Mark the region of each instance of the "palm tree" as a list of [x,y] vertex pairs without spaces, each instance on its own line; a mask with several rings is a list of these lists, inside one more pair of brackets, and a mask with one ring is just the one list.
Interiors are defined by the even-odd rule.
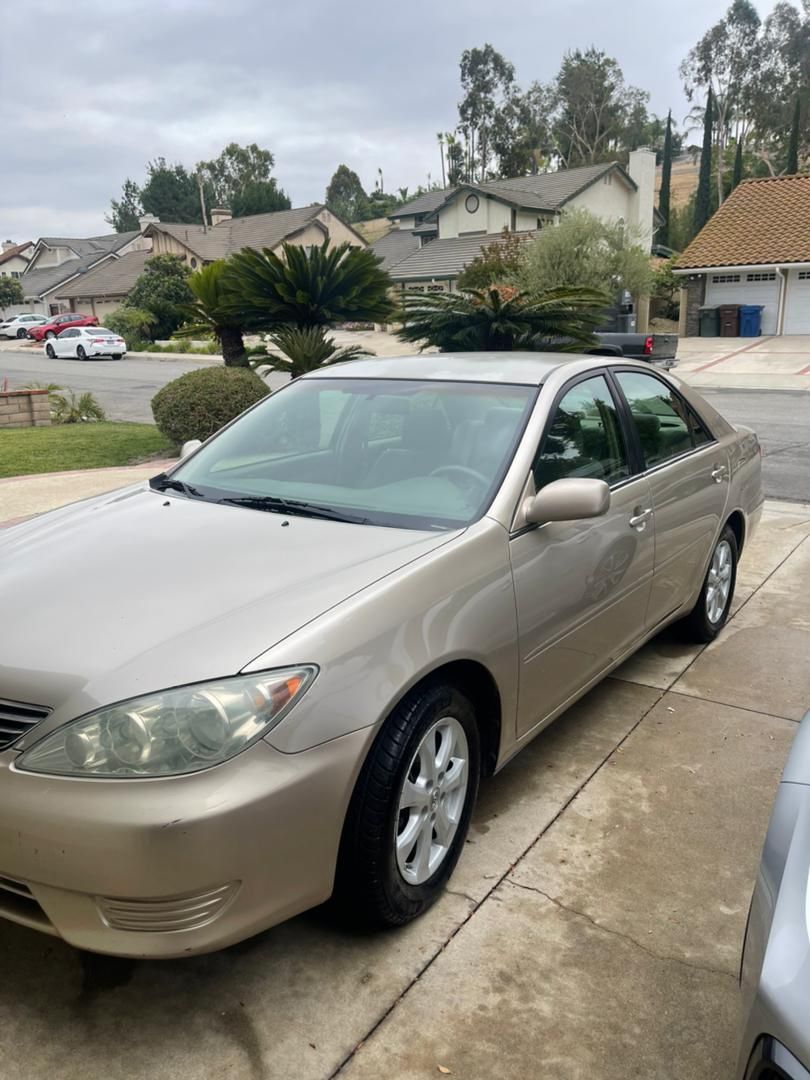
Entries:
[[373,354],[359,346],[338,347],[333,338],[327,338],[325,329],[320,326],[301,328],[289,325],[281,327],[270,335],[270,342],[278,352],[268,354],[268,358],[262,357],[255,362],[255,366],[266,365],[273,370],[288,373],[293,379],[319,367],[342,362]]
[[321,246],[304,247],[284,242],[280,253],[266,248],[261,252],[248,248],[231,256],[228,280],[232,313],[246,326],[271,330],[283,324],[290,324],[298,327],[325,326],[343,321],[386,322],[394,312],[394,305],[387,294],[393,285],[389,275],[381,269],[382,260],[370,250],[353,247],[347,242],[330,249],[328,238]]
[[572,351],[594,343],[593,333],[609,300],[599,291],[578,287],[556,288],[537,294],[528,294],[510,286],[493,286],[487,289],[438,294],[411,294],[404,298],[405,323],[397,333],[403,341],[438,347],[440,351],[509,351],[520,349],[535,351]]
[[189,276],[188,284],[195,298],[193,303],[183,308],[187,323],[174,335],[178,337],[197,337],[211,334],[220,343],[225,366],[246,366],[245,348],[243,339],[244,323],[232,310],[229,286],[230,265],[226,260],[218,260],[200,268]]
[[441,162],[442,180],[442,188],[446,187],[446,173],[445,168],[444,145],[444,133],[438,132],[436,137],[439,145]]

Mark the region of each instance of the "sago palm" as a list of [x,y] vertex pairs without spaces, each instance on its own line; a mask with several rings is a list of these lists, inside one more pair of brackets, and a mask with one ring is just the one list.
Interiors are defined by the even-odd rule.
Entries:
[[359,346],[338,347],[333,338],[327,338],[323,327],[313,327],[303,328],[287,325],[280,328],[269,337],[277,352],[257,359],[254,366],[267,365],[273,370],[285,372],[293,378],[320,367],[354,359],[359,357],[373,354]]
[[593,332],[599,324],[607,299],[603,294],[587,288],[559,288],[536,294],[527,294],[511,287],[494,286],[487,289],[451,293],[407,295],[404,299],[404,324],[397,334],[402,340],[448,351],[574,350],[594,343]]
[[232,256],[229,277],[229,287],[233,295],[233,310],[247,326],[270,329],[281,324],[290,324],[298,327],[323,326],[344,321],[386,322],[395,308],[387,294],[393,282],[381,268],[382,260],[369,250],[353,247],[347,242],[330,249],[326,239],[321,246],[307,247],[284,243],[280,253],[266,248],[261,252],[248,248]]
[[175,333],[176,337],[197,337],[210,334],[220,343],[225,366],[245,366],[244,325],[230,302],[230,295],[228,285],[229,267],[227,260],[217,260],[190,274],[188,284],[195,297],[194,303],[183,308],[187,323]]

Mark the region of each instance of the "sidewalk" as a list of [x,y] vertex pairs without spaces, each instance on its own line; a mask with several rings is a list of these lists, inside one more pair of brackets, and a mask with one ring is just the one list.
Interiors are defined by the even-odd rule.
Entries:
[[25,518],[147,479],[178,463],[176,459],[166,460],[157,460],[144,464],[133,466],[29,475],[0,479],[0,529],[17,523]]
[[810,336],[784,336],[752,338],[682,338],[679,343],[676,366],[672,373],[696,388],[810,390]]

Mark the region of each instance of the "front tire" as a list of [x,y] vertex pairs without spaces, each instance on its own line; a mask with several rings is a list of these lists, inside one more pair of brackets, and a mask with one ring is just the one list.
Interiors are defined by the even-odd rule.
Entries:
[[474,708],[468,698],[453,685],[437,682],[418,687],[395,708],[375,740],[362,769],[353,794],[342,837],[334,898],[338,908],[355,922],[375,926],[400,926],[419,916],[438,899],[454,869],[463,848],[477,794],[480,771],[480,737]]
[[711,642],[719,633],[728,619],[735,587],[738,557],[737,539],[732,529],[726,525],[716,543],[698,600],[690,613],[681,623],[688,640],[701,644]]
[[45,334],[45,338],[46,340],[55,338],[56,337],[56,333],[52,330],[48,330]]
[[53,346],[49,343],[48,343],[45,350],[47,355],[49,359],[54,359],[56,355]]
[[28,333],[27,329],[23,328],[19,328],[16,333],[17,339],[23,339],[27,337]]

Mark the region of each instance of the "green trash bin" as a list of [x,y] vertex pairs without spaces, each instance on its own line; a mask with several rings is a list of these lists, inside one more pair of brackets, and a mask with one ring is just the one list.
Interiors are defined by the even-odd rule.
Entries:
[[720,328],[719,309],[716,307],[704,306],[699,309],[699,318],[700,336],[704,337],[718,337],[720,333]]

